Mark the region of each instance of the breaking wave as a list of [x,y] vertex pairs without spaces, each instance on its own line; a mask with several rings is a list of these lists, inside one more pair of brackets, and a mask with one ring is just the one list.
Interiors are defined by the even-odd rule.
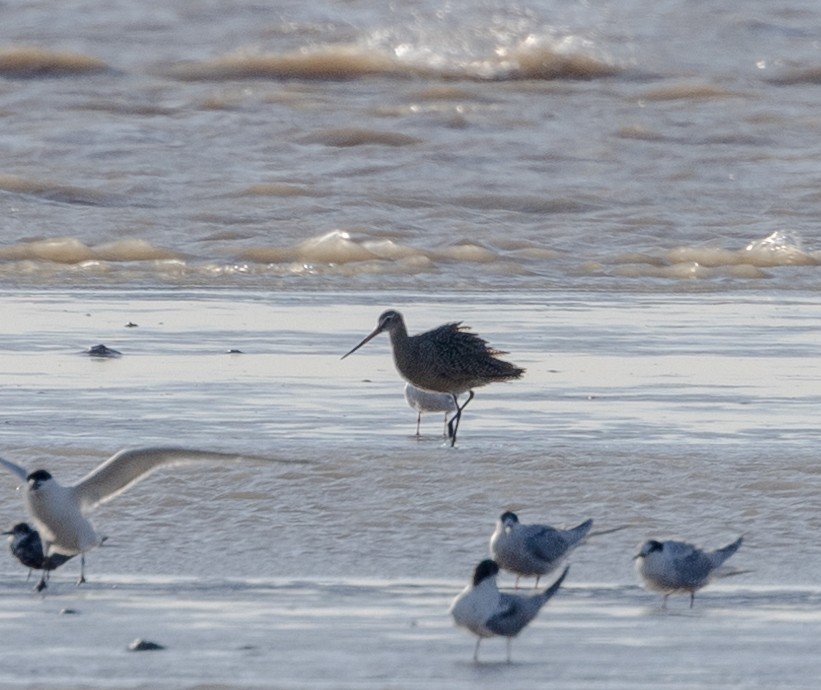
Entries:
[[484,80],[580,80],[601,78],[620,74],[621,68],[587,50],[529,37],[515,46],[496,49],[486,56],[469,55],[451,56],[440,53],[436,54],[402,45],[388,49],[384,47],[347,44],[322,46],[284,53],[272,53],[243,50],[200,61],[186,61],[169,67],[166,71],[168,76],[181,80],[199,80],[214,81],[248,79],[350,80],[373,77]]
[[108,71],[109,67],[105,62],[95,57],[79,53],[64,51],[55,51],[32,46],[13,46],[0,49],[0,76],[15,78],[34,78],[72,76],[90,74]]
[[35,197],[46,201],[85,206],[110,206],[127,205],[130,201],[123,195],[102,191],[95,189],[64,184],[41,180],[28,179],[13,175],[6,175],[0,174],[0,191],[18,195]]
[[128,261],[152,261],[178,258],[178,253],[159,248],[143,240],[137,239],[126,239],[90,246],[76,238],[62,237],[63,238],[39,239],[0,247],[0,261],[42,261],[66,264],[78,264],[91,261],[123,262]]
[[36,239],[0,247],[0,280],[76,284],[78,280],[147,284],[169,282],[205,286],[288,279],[300,276],[314,280],[316,287],[335,287],[341,279],[347,288],[369,283],[377,275],[383,286],[392,284],[413,285],[422,279],[427,288],[444,281],[448,286],[511,285],[541,289],[547,284],[571,284],[579,279],[591,286],[604,279],[637,284],[645,278],[707,283],[724,278],[755,282],[773,278],[777,268],[821,266],[821,251],[804,251],[798,238],[779,231],[736,250],[704,246],[689,246],[593,257],[594,248],[579,247],[576,251],[558,251],[539,243],[524,241],[488,243],[460,240],[436,246],[418,247],[396,239],[356,237],[340,229],[290,244],[249,246],[232,237],[196,245],[202,252],[162,247],[134,237],[92,246],[72,237]]

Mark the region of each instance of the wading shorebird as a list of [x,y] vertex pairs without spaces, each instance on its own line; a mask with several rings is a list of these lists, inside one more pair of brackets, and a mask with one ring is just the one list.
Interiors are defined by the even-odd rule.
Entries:
[[478,662],[479,644],[484,637],[503,636],[507,638],[507,662],[511,663],[511,640],[534,619],[546,602],[557,592],[570,569],[566,567],[560,577],[549,587],[541,593],[529,595],[521,595],[499,592],[496,583],[496,576],[500,569],[495,561],[486,558],[476,566],[472,582],[453,601],[449,611],[457,625],[465,627],[477,636],[473,660]]
[[423,412],[444,412],[444,426],[443,435],[447,434],[447,419],[448,413],[456,411],[457,406],[450,394],[424,391],[407,382],[404,389],[404,396],[406,401],[411,408],[417,411],[416,437],[420,437],[420,431],[421,417]]
[[[409,336],[402,315],[394,310],[387,310],[380,315],[376,328],[357,345],[341,358],[347,357],[382,332],[387,331],[391,341],[395,366],[402,377],[414,386],[423,390],[451,394],[456,410],[448,425],[451,447],[455,445],[460,420],[464,409],[474,396],[473,389],[490,383],[521,378],[525,370],[497,357],[507,353],[489,347],[488,343],[459,322],[449,323],[417,335]],[[467,391],[468,397],[462,404],[458,404],[458,396]]]
[[[0,465],[26,482],[23,494],[28,513],[39,531],[45,558],[51,558],[56,554],[70,556],[81,554],[80,584],[84,582],[85,553],[103,542],[104,538],[98,534],[86,514],[98,505],[109,500],[160,467],[202,460],[232,460],[241,457],[233,454],[168,447],[150,447],[137,449],[122,450],[93,470],[74,486],[61,486],[48,471],[41,469],[30,472],[10,461],[0,458]],[[46,586],[46,570],[35,589],[42,591]]]
[[556,569],[561,563],[587,536],[593,524],[593,520],[589,519],[573,528],[564,530],[545,525],[533,524],[527,525],[520,523],[515,513],[508,511],[501,515],[491,536],[489,545],[491,557],[497,562],[500,568],[516,575],[516,588],[521,577],[536,577],[535,587],[540,578]]
[[710,552],[704,551],[689,543],[671,540],[666,541],[650,540],[646,541],[634,557],[636,568],[646,589],[663,593],[662,608],[666,608],[667,599],[672,593],[690,593],[690,608],[693,608],[695,592],[708,584],[720,566],[736,552],[742,543],[744,537],[739,537],[736,541],[720,549]]

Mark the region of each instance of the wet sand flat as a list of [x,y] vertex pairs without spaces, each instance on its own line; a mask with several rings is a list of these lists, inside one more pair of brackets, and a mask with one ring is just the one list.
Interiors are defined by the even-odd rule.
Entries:
[[[329,296],[209,291],[21,292],[3,294],[2,406],[3,456],[29,468],[44,467],[71,484],[122,446],[170,443],[238,451],[258,457],[254,462],[159,471],[95,512],[94,521],[110,541],[88,554],[88,584],[75,589],[76,561],[54,573],[46,598],[33,594],[23,569],[6,553],[0,561],[1,688],[313,688],[528,687],[549,684],[570,688],[814,687],[818,674],[818,524],[816,300],[675,296],[623,299],[563,294],[545,306],[540,295],[470,296],[459,304],[407,294]],[[592,516],[595,529],[622,528],[575,550],[566,586],[513,645],[514,665],[504,664],[504,641],[483,641],[480,666],[472,663],[473,638],[452,625],[446,609],[483,556],[497,515],[509,508],[526,521],[568,526]],[[384,305],[402,308],[413,332],[445,322],[455,313],[529,371],[520,382],[481,389],[465,413],[456,449],[443,442],[439,414],[423,420],[422,439],[414,437],[416,413],[407,406],[384,338],[343,361],[339,357],[371,329]],[[730,563],[745,573],[707,587],[689,611],[685,596],[659,611],[659,597],[639,589],[631,560],[642,539],[675,535],[714,549],[743,534],[746,541]],[[1,523],[8,526],[25,517],[14,477],[2,476]],[[100,341],[123,352],[118,359],[94,360],[83,349]],[[166,646],[155,653],[126,651],[136,637]]]
[[[20,578],[3,577],[0,587],[0,616],[7,631],[0,682],[1,688],[339,688],[504,687],[521,688],[546,685],[568,688],[609,688],[768,687],[811,688],[821,665],[813,647],[821,632],[820,591],[808,588],[778,589],[718,585],[698,596],[694,610],[687,609],[687,597],[671,600],[665,613],[658,608],[659,599],[634,587],[570,586],[562,590],[513,644],[513,665],[505,663],[504,641],[496,639],[482,641],[479,664],[472,663],[473,637],[452,627],[445,608],[461,583],[438,580],[220,580],[176,578],[129,578],[106,574],[80,590],[62,581],[44,598],[27,592]],[[137,637],[164,645],[160,651],[128,651],[127,646]]]

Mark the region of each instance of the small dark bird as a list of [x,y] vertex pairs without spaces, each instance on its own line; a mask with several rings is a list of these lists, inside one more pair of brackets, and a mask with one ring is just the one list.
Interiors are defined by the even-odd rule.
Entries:
[[[463,410],[475,395],[472,389],[499,381],[507,381],[520,378],[525,370],[497,357],[507,353],[489,347],[488,343],[459,322],[449,323],[414,336],[409,336],[402,315],[394,310],[387,310],[380,315],[376,328],[357,345],[341,358],[347,357],[380,333],[387,331],[390,337],[395,365],[400,374],[405,380],[420,390],[451,394],[457,410],[448,424],[451,446],[455,445],[457,433]],[[469,397],[459,406],[458,396],[466,391]]]
[[42,542],[39,533],[25,522],[15,524],[11,530],[2,533],[8,536],[10,552],[25,566],[29,569],[29,577],[32,570],[44,570],[44,577],[41,581],[43,585],[40,590],[45,587],[46,573],[56,569],[74,556],[54,552],[47,557],[44,555]]
[[449,611],[457,625],[465,627],[477,636],[473,659],[478,662],[479,645],[483,637],[502,636],[507,637],[507,662],[511,662],[511,640],[534,619],[544,605],[559,589],[569,570],[567,566],[558,579],[547,589],[537,594],[521,595],[499,592],[496,583],[496,576],[500,570],[495,561],[487,559],[482,561],[476,566],[472,582],[453,601]]

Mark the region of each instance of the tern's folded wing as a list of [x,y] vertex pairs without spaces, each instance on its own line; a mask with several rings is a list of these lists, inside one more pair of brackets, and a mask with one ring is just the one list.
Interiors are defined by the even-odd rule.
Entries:
[[543,561],[552,562],[557,560],[563,556],[567,550],[567,543],[559,531],[552,527],[540,525],[531,525],[524,528],[524,546],[529,554]]
[[502,594],[500,598],[500,607],[494,615],[486,621],[485,627],[495,634],[510,637],[515,636],[527,623],[532,618],[526,610],[524,598],[508,594]]

